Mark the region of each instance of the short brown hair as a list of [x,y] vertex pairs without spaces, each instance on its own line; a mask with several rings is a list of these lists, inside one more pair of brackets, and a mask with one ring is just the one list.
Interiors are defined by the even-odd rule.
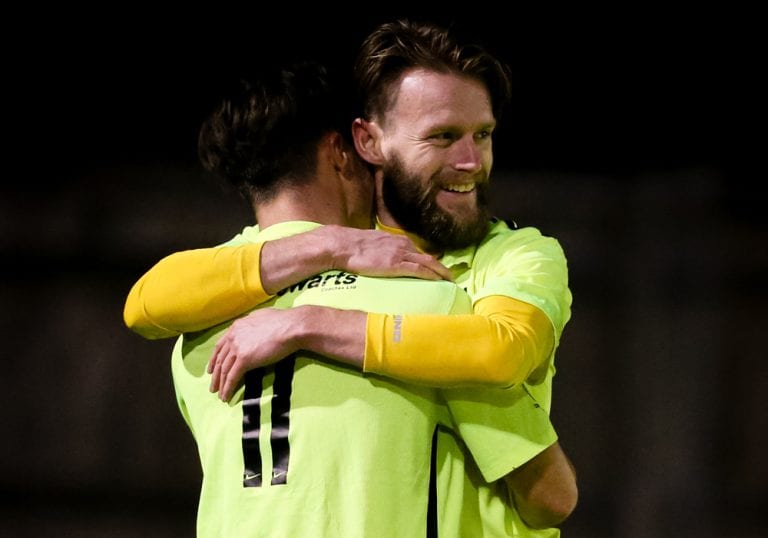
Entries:
[[354,73],[360,111],[365,118],[381,117],[392,104],[391,86],[399,80],[404,71],[416,67],[421,67],[443,73],[456,73],[476,79],[484,84],[489,91],[494,117],[498,120],[510,99],[511,85],[508,67],[477,43],[461,43],[450,30],[431,23],[422,23],[399,20],[378,27],[365,39],[356,59]]

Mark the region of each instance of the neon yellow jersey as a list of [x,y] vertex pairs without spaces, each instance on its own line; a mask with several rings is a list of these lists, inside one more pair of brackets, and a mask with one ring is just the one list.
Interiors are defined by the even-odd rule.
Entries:
[[[199,537],[365,537],[423,537],[426,533],[432,438],[438,424],[446,425],[446,412],[436,389],[410,385],[362,373],[301,352],[270,367],[250,371],[230,402],[224,403],[208,390],[210,377],[205,370],[216,343],[228,326],[228,322],[205,331],[180,337],[173,351],[172,372],[179,407],[196,440],[203,472],[197,527]],[[331,271],[292,286],[261,306],[281,308],[307,304],[392,313],[471,313],[470,297],[453,283],[405,278],[369,278],[340,271]],[[247,229],[231,243],[272,239],[309,230],[317,224],[291,221],[262,230]]]
[[[444,389],[443,393],[462,443],[451,432],[441,431],[438,438],[439,469],[438,486],[440,536],[517,537],[559,537],[558,529],[533,530],[527,527],[505,499],[506,491],[497,480],[529,460],[557,440],[557,435],[549,419],[551,400],[552,378],[555,372],[554,349],[541,380],[536,384],[525,383],[508,389]],[[480,246],[446,253],[440,261],[452,270],[456,283],[465,289],[474,301],[493,295],[505,295],[537,306],[548,316],[555,330],[555,349],[569,317],[572,299],[568,284],[567,262],[559,243],[553,238],[543,236],[534,228],[511,230],[504,222],[496,221]]]
[[512,502],[508,497],[506,486],[502,480],[489,484],[485,481],[473,460],[467,456],[467,449],[459,439],[450,430],[439,429],[437,438],[438,480],[439,501],[438,505],[439,521],[438,536],[489,538],[557,538],[561,535],[558,528],[542,529],[532,529],[523,522],[516,510],[510,508]]

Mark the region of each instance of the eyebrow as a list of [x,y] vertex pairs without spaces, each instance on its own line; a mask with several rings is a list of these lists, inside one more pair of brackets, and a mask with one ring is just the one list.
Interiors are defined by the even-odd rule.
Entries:
[[[453,123],[437,123],[428,126],[425,130],[426,132],[445,131],[462,131],[466,130],[464,127]],[[494,119],[493,121],[481,123],[476,127],[469,130],[476,131],[493,129],[497,126],[497,122]]]

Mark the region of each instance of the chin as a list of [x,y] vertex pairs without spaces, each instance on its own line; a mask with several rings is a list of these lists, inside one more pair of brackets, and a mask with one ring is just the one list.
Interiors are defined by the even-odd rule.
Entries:
[[480,211],[476,204],[473,203],[469,206],[465,205],[461,207],[441,207],[441,210],[455,223],[463,226],[475,221],[478,217]]
[[442,212],[451,216],[452,218],[462,220],[468,216],[473,216],[477,214],[479,209],[478,208],[477,200],[473,198],[474,199],[469,200],[438,201],[437,206]]

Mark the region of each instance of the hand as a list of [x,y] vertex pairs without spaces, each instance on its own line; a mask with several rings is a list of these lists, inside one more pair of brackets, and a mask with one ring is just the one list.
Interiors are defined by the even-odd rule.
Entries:
[[330,225],[316,230],[319,235],[327,235],[333,248],[332,269],[339,269],[368,276],[390,277],[403,276],[434,280],[453,280],[450,270],[443,265],[434,257],[420,251],[408,237],[377,230],[366,230]]
[[271,308],[263,308],[235,321],[217,343],[212,357],[208,365],[208,373],[212,375],[210,392],[218,392],[221,401],[228,401],[232,396],[237,386],[247,371],[272,364],[286,357],[298,349],[290,331],[296,324],[291,318],[291,311]]

